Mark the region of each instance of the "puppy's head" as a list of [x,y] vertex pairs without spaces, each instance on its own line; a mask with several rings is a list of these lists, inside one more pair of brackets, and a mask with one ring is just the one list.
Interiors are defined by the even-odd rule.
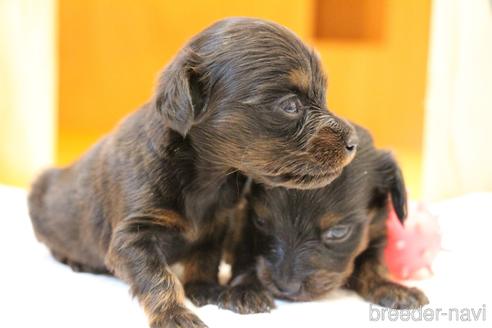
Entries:
[[344,204],[330,204],[330,200],[320,191],[309,190],[303,191],[273,188],[260,195],[256,195],[251,201],[250,219],[253,221],[258,255],[256,267],[258,278],[265,287],[277,297],[297,301],[306,301],[318,298],[343,284],[352,272],[354,259],[367,246],[369,220],[359,208],[349,208]]
[[384,221],[387,216],[388,195],[392,194],[393,204],[400,218],[404,219],[406,201],[403,182],[398,167],[392,158],[386,153],[371,149],[367,152],[362,145],[354,161],[345,168],[343,173],[328,186],[315,190],[299,190],[280,188],[267,189],[256,187],[250,196],[248,216],[255,240],[257,259],[256,269],[259,280],[277,297],[292,300],[308,300],[315,299],[344,284],[352,272],[356,257],[367,248],[369,241],[375,239],[382,240],[384,245]]
[[162,74],[154,101],[155,106],[163,115],[168,126],[182,135],[191,139],[197,151],[209,160],[241,172],[269,185],[309,189],[323,186],[332,181],[353,158],[358,143],[355,131],[349,123],[327,110],[325,95],[326,84],[319,60],[312,50],[306,47],[292,32],[274,23],[256,19],[234,18],[218,22],[194,37],[184,48]]

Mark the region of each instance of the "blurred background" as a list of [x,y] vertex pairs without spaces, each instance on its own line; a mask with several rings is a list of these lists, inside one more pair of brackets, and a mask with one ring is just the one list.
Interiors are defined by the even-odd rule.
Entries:
[[141,0],[0,0],[0,183],[26,187],[40,169],[52,165],[66,165],[76,159],[127,114],[133,111],[149,99],[158,73],[189,38],[217,20],[229,16],[253,16],[273,20],[288,27],[319,52],[328,76],[328,105],[334,112],[370,129],[378,146],[393,150],[402,166],[411,197],[434,200],[473,191],[492,191],[492,155],[488,149],[492,138],[492,76],[492,6],[490,0],[258,0],[238,1],[216,0],[201,1]]

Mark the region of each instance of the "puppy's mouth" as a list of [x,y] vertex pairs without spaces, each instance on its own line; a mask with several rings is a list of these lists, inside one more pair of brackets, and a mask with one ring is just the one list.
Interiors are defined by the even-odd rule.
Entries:
[[277,175],[262,175],[259,179],[266,183],[275,187],[280,186],[280,187],[300,189],[310,189],[321,188],[327,185],[337,178],[343,171],[343,167],[327,172],[321,172],[318,174],[305,174],[285,173]]

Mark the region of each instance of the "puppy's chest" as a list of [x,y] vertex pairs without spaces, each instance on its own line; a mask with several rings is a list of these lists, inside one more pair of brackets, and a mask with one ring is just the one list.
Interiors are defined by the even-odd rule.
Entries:
[[187,241],[194,242],[206,238],[213,237],[224,233],[230,222],[234,217],[241,199],[241,195],[243,186],[242,180],[238,178],[232,181],[228,181],[215,190],[198,190],[188,197],[187,197],[185,206],[186,210],[186,216],[191,224],[189,233],[187,233]]

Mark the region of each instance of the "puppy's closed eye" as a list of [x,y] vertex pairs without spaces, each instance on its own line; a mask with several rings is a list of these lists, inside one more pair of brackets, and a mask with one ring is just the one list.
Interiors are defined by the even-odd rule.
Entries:
[[331,227],[323,231],[322,236],[322,240],[325,244],[338,243],[345,241],[349,238],[351,234],[353,229],[351,225],[347,224],[338,224],[336,225]]

